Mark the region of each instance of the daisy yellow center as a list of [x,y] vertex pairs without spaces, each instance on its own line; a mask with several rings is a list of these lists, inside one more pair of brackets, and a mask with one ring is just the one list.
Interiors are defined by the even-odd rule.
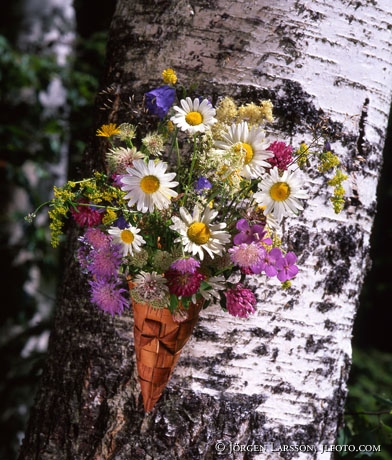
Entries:
[[140,187],[143,192],[149,194],[151,194],[155,192],[159,189],[160,183],[159,179],[155,176],[151,175],[147,175],[142,178],[140,182]]
[[203,118],[200,112],[192,111],[193,112],[189,112],[185,117],[186,122],[190,125],[193,126],[201,124],[203,122]]
[[238,152],[240,151],[245,153],[244,164],[246,165],[250,163],[254,155],[253,149],[251,145],[247,143],[244,143],[240,142],[236,147],[236,151]]
[[134,240],[134,235],[130,230],[126,229],[125,229],[121,231],[120,235],[121,241],[127,244],[131,244]]
[[208,226],[204,223],[200,222],[193,222],[189,227],[187,231],[187,235],[190,241],[199,245],[200,245],[204,244],[208,242],[211,236],[211,233]]
[[290,195],[290,189],[289,185],[285,182],[277,182],[271,186],[270,193],[271,198],[275,201],[283,201],[287,199]]

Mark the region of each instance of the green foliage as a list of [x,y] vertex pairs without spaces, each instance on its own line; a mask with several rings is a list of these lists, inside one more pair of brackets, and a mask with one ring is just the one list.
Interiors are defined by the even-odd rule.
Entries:
[[336,444],[345,445],[354,445],[358,447],[362,445],[380,445],[380,452],[371,453],[367,452],[342,452],[338,457],[347,460],[358,458],[365,458],[369,456],[375,460],[392,460],[392,357],[390,353],[383,353],[378,350],[369,350],[354,349],[353,356],[353,362],[349,382],[349,391],[345,411],[345,426],[341,430]]

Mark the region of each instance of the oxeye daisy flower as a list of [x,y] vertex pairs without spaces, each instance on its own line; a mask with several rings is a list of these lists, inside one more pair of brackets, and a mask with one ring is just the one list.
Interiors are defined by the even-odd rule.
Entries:
[[173,224],[169,227],[180,234],[180,237],[175,240],[175,242],[181,242],[184,246],[185,251],[194,255],[198,255],[201,261],[203,259],[205,250],[213,259],[215,254],[221,255],[225,245],[230,241],[230,236],[228,232],[224,230],[227,223],[211,224],[211,221],[218,215],[217,211],[207,207],[202,214],[199,207],[195,205],[192,216],[184,207],[180,207],[180,212],[181,218],[174,216],[172,218]]
[[268,149],[268,144],[265,140],[264,131],[258,127],[253,127],[249,129],[247,121],[242,121],[241,123],[232,125],[227,132],[223,134],[221,140],[215,142],[215,148],[222,150],[232,150],[243,155],[243,166],[240,172],[241,176],[248,179],[253,178],[257,178],[265,172],[265,169],[270,168],[271,164],[266,161],[273,156],[273,152]]
[[204,132],[217,121],[214,117],[216,113],[210,102],[206,99],[200,101],[197,97],[193,100],[189,97],[180,101],[181,107],[175,106],[173,108],[177,113],[173,116],[172,116],[170,120],[183,131],[186,131],[191,134],[199,132]]
[[172,180],[176,174],[174,173],[166,173],[167,165],[166,163],[159,161],[156,163],[150,159],[147,165],[143,160],[135,160],[132,168],[127,168],[127,174],[121,178],[122,185],[121,190],[128,192],[123,199],[129,200],[128,206],[132,207],[135,203],[138,211],[144,212],[152,212],[155,207],[160,210],[169,207],[171,198],[178,196],[177,192],[171,189],[178,185],[178,182]]
[[139,252],[142,244],[143,245],[146,243],[143,237],[139,235],[140,229],[133,226],[129,226],[123,229],[118,227],[113,226],[108,229],[108,233],[113,236],[113,242],[121,245],[123,250],[123,256],[127,256],[129,253],[132,257],[135,252]]
[[304,210],[300,200],[307,199],[308,195],[306,191],[302,189],[303,183],[298,174],[298,170],[286,170],[280,175],[278,168],[275,167],[270,170],[269,174],[264,175],[261,181],[258,185],[259,191],[252,195],[258,204],[265,207],[264,212],[265,215],[272,213],[279,222],[285,215],[297,215],[300,210]]

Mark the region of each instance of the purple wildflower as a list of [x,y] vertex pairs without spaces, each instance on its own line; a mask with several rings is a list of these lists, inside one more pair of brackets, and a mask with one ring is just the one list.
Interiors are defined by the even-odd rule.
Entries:
[[283,257],[282,254],[281,250],[278,248],[274,248],[270,250],[271,251],[265,253],[265,256],[262,265],[262,269],[265,273],[267,276],[272,277],[277,275],[278,271],[276,266],[278,261]]
[[115,187],[122,188],[120,187],[124,184],[121,181],[121,179],[126,175],[124,174],[113,174],[112,177],[113,184]]
[[286,170],[289,164],[292,162],[293,158],[292,154],[293,150],[292,146],[288,145],[281,141],[275,141],[267,148],[274,153],[274,157],[268,159],[267,162],[271,163],[272,167],[277,166],[281,170]]
[[83,244],[83,245],[79,247],[76,253],[76,257],[83,273],[87,274],[89,271],[89,266],[91,262],[90,253],[90,249],[87,245]]
[[236,286],[228,290],[224,293],[226,298],[226,306],[228,311],[231,315],[243,318],[248,318],[249,315],[255,313],[256,298],[253,292],[240,283]]
[[201,193],[203,190],[212,188],[212,184],[211,183],[208,179],[203,176],[202,176],[196,181],[195,182],[194,187],[197,192]]
[[118,281],[114,280],[99,279],[89,282],[91,290],[91,301],[97,305],[99,309],[112,315],[117,314],[121,314],[126,307],[127,309],[129,302],[123,295],[123,293],[128,291],[119,285]]
[[178,271],[182,273],[182,274],[187,273],[195,273],[196,269],[200,267],[200,262],[195,259],[192,257],[187,257],[189,258],[185,258],[179,259],[173,262],[170,266],[170,268]]
[[295,264],[297,259],[296,255],[292,252],[288,252],[287,254],[276,262],[276,267],[278,270],[277,278],[282,282],[284,282],[293,278],[298,274],[298,268]]
[[245,219],[240,219],[236,225],[236,229],[240,231],[240,233],[236,234],[233,239],[234,244],[238,245],[244,243],[248,244],[252,242],[257,242],[262,241],[264,236],[266,233],[264,230],[264,226],[259,224],[255,224],[250,226],[248,221]]
[[145,95],[145,101],[147,109],[151,114],[156,115],[162,120],[166,115],[174,102],[176,95],[175,89],[169,85],[165,85],[149,91]]
[[81,241],[86,243],[92,246],[94,249],[99,250],[104,247],[108,246],[110,243],[111,239],[108,235],[97,228],[91,228],[87,229]]
[[102,278],[107,279],[117,276],[118,270],[121,264],[122,258],[122,249],[121,245],[115,244],[112,244],[105,246],[98,250],[93,249],[90,254],[91,258],[91,262],[89,266],[89,270],[91,274],[98,278]]
[[124,229],[128,228],[129,226],[128,222],[126,220],[123,216],[120,216],[112,225],[115,227],[117,227],[123,230]]

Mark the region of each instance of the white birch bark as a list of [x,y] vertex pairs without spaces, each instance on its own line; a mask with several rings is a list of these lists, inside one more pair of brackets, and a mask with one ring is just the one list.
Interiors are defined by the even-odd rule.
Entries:
[[[144,82],[147,75],[159,75],[161,69],[172,66],[187,83],[194,78],[204,82],[203,89],[208,90],[208,82],[212,82],[220,88],[238,92],[243,87],[267,88],[282,91],[282,81],[297,82],[300,89],[311,96],[310,103],[323,111],[330,120],[341,124],[342,140],[331,145],[346,167],[352,187],[348,192],[354,204],[337,216],[328,202],[328,191],[323,178],[315,177],[311,188],[316,197],[310,199],[301,219],[286,220],[285,231],[299,256],[300,271],[291,290],[284,291],[263,277],[255,278],[259,300],[257,314],[245,321],[230,317],[218,307],[204,311],[198,330],[184,352],[172,379],[171,385],[213,395],[216,399],[229,394],[256,395],[253,410],[264,416],[259,438],[253,435],[252,442],[301,443],[311,439],[310,432],[318,433],[312,442],[319,444],[334,444],[343,406],[350,361],[352,329],[360,291],[368,263],[369,236],[373,222],[377,183],[381,162],[383,144],[391,101],[392,63],[391,36],[392,10],[388,0],[358,3],[342,1],[250,1],[216,1],[211,8],[200,2],[178,2],[147,25],[143,14],[140,21],[136,6],[129,24],[134,35],[153,42],[155,37],[160,37],[159,46],[143,50],[144,58],[140,63],[131,57],[136,51],[130,48],[128,66],[137,81]],[[311,141],[312,135],[305,125],[306,120],[298,118],[302,133],[293,136],[292,142]],[[125,18],[128,14],[125,2],[117,11]],[[243,422],[242,431],[248,433],[251,417]],[[287,139],[288,133],[272,132],[273,137]],[[239,433],[235,439],[226,436],[232,443],[244,441]],[[298,94],[295,110],[305,103]],[[300,454],[302,458],[316,458],[311,454]],[[317,458],[329,457],[320,453]]]

